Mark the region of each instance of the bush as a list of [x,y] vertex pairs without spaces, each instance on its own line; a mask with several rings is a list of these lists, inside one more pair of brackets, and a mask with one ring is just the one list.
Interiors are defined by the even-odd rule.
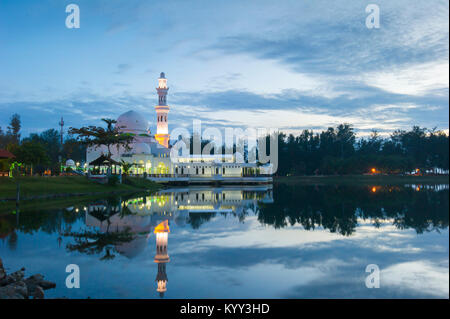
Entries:
[[108,184],[112,186],[113,186],[117,185],[119,181],[119,177],[115,175],[111,175],[113,176],[109,176],[108,179]]

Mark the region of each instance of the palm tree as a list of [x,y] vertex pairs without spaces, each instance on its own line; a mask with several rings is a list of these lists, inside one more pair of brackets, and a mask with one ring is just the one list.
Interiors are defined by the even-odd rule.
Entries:
[[121,160],[121,166],[123,170],[123,174],[125,175],[129,175],[128,174],[130,170],[133,165],[134,164],[126,162],[123,160]]

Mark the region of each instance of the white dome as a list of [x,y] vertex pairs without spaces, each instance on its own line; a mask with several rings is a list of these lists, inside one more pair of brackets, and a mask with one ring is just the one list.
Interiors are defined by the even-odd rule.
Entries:
[[132,151],[131,152],[135,154],[150,154],[151,152],[149,145],[144,143],[137,143],[130,146],[132,147]]
[[147,133],[148,123],[142,115],[134,111],[129,111],[124,113],[118,117],[116,125],[121,132],[137,134],[143,134]]
[[65,166],[66,166],[70,167],[75,166],[75,162],[71,159],[68,159],[65,164]]

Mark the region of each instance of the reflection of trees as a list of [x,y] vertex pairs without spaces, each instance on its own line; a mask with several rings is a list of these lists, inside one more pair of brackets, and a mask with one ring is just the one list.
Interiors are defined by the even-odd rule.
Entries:
[[71,252],[75,251],[91,255],[105,253],[99,260],[110,260],[115,258],[114,251],[116,245],[129,242],[133,239],[133,235],[129,229],[122,231],[116,231],[110,232],[109,228],[111,224],[110,218],[118,213],[122,217],[121,201],[120,197],[110,197],[101,201],[97,201],[95,206],[90,209],[89,214],[101,222],[107,223],[107,228],[105,232],[97,231],[99,230],[91,231],[85,230],[78,232],[68,232],[64,233],[64,237],[73,237],[75,244],[70,243],[66,245],[66,249]]
[[370,187],[332,186],[302,186],[281,184],[275,186],[274,197],[274,203],[268,204],[260,204],[260,210],[258,214],[258,221],[279,228],[298,223],[308,230],[320,227],[345,235],[351,235],[357,225],[357,218],[370,219],[375,227],[380,226],[380,219],[392,218],[395,226],[401,229],[412,228],[418,233],[442,229],[448,227],[448,217],[449,200],[448,191],[442,191],[438,192],[422,190],[418,192],[412,189],[400,187],[378,187],[374,193]]
[[75,251],[89,255],[100,254],[105,250],[105,255],[100,258],[102,260],[107,260],[112,259],[116,256],[112,253],[115,245],[128,242],[133,239],[133,235],[128,230],[119,232],[107,232],[103,233],[99,231],[85,231],[79,232],[68,232],[63,235],[67,237],[73,237],[75,242],[74,244],[67,244],[66,249],[71,252]]
[[211,220],[216,214],[214,213],[190,213],[188,218],[187,223],[191,224],[191,227],[194,229],[198,229],[202,224]]
[[[313,230],[318,227],[347,236],[354,232],[359,218],[370,221],[375,227],[379,227],[382,221],[388,218],[393,220],[393,225],[400,229],[414,228],[417,233],[432,231],[438,231],[447,227],[449,223],[449,191],[445,190],[437,192],[423,189],[419,191],[409,188],[394,186],[372,187],[350,186],[312,186],[275,184],[273,194],[275,202],[268,204],[250,202],[246,205],[237,203],[235,212],[225,214],[244,223],[246,217],[254,212],[261,223],[279,228],[300,224],[307,230]],[[75,207],[70,211],[63,209],[40,210],[38,205],[34,208],[20,211],[19,224],[16,215],[10,214],[0,216],[0,238],[6,238],[13,248],[16,242],[15,230],[28,234],[40,231],[74,237],[75,243],[68,245],[67,249],[91,254],[102,253],[104,260],[114,258],[114,245],[132,240],[130,233],[112,233],[109,229],[109,219],[118,213],[121,218],[134,213],[121,203],[135,195],[128,197],[112,197],[94,202],[88,213],[100,221],[108,224],[106,233],[90,232],[73,233],[70,226],[79,221],[85,221],[84,206]],[[212,220],[216,214],[211,212],[189,214],[187,221],[195,229]],[[256,198],[249,192],[245,192],[245,198]]]
[[34,209],[21,210],[20,213],[19,224],[16,225],[16,215],[8,215],[3,217],[11,223],[15,225],[15,229],[24,233],[29,234],[40,231],[51,234],[52,233],[59,232],[61,228],[63,228],[74,223],[78,220],[83,218],[84,215],[66,211],[65,209],[39,210],[38,206]]

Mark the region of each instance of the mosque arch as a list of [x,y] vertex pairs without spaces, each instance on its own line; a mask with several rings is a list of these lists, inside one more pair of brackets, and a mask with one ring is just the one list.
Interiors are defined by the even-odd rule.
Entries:
[[166,166],[163,162],[159,162],[156,168],[156,173],[159,174],[168,174],[169,172],[169,168],[168,170],[167,164]]

